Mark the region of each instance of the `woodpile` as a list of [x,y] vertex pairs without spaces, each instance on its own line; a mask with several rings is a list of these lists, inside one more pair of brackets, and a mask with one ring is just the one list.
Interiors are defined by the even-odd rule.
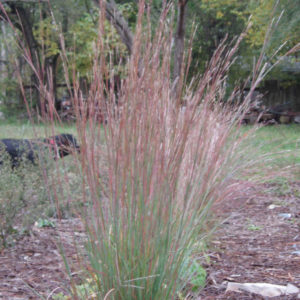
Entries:
[[[97,102],[96,103],[92,103],[92,105],[87,105],[89,104],[85,102],[82,106],[81,110],[78,112],[81,116],[82,117],[88,118],[92,118],[96,120],[100,123],[106,123],[106,119],[105,115]],[[76,113],[73,106],[73,102],[69,99],[63,99],[65,100],[61,101],[61,106],[59,112],[60,118],[65,121],[69,121],[77,119],[76,118]]]
[[[300,124],[300,112],[296,112],[287,110],[282,110],[275,107],[268,109],[266,107],[257,105],[252,107],[245,115],[242,121],[243,124],[247,124],[252,125],[258,123],[262,123],[266,125],[285,124],[295,123]],[[59,114],[63,120],[75,120],[76,118],[75,112],[72,103],[71,99],[63,99],[61,102]],[[102,123],[106,123],[106,119],[102,109],[96,104],[91,107],[87,107],[86,112],[86,117],[91,117],[95,118],[98,122]]]
[[243,124],[249,124],[262,123],[268,125],[281,124],[300,123],[300,112],[286,111],[281,112],[277,112],[271,109],[269,110],[261,111],[258,109],[252,109],[247,113],[246,113],[243,119]]

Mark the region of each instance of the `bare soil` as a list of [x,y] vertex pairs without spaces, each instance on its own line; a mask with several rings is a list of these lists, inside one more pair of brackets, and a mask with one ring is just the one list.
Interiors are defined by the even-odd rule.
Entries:
[[[260,282],[284,285],[292,284],[300,288],[300,182],[293,182],[285,186],[274,184],[244,184],[240,195],[219,205],[215,208],[216,216],[226,219],[212,238],[208,253],[209,261],[204,265],[208,274],[206,287],[201,291],[197,299],[265,299],[260,296],[247,293],[225,293],[226,287],[226,282],[231,281],[240,283],[251,282]],[[63,259],[60,253],[61,245],[63,245],[65,255],[72,264],[72,276],[77,276],[76,269],[79,260],[76,247],[81,247],[85,238],[83,225],[79,219],[70,219],[66,220],[56,221],[56,228],[39,228],[34,226],[30,234],[21,238],[13,247],[3,250],[0,254],[0,299],[16,300],[21,299],[40,299],[40,294],[46,299],[51,299],[51,295],[60,292],[66,291],[69,283],[69,279]],[[274,299],[297,299],[298,295],[271,298]]]

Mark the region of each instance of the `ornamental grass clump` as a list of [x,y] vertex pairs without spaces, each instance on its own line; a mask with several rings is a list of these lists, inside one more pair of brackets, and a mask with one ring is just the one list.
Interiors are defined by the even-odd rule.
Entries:
[[[72,63],[67,57],[63,39],[61,44],[65,78],[72,100],[77,122],[77,135],[81,145],[80,157],[75,166],[81,177],[79,192],[84,204],[80,212],[85,223],[88,239],[86,246],[87,254],[86,271],[90,277],[83,298],[114,299],[175,299],[193,281],[190,266],[194,266],[192,252],[196,244],[206,237],[209,228],[212,205],[223,200],[236,190],[235,179],[241,169],[249,163],[249,156],[242,144],[249,132],[241,135],[239,128],[253,91],[262,79],[266,69],[257,67],[263,62],[261,56],[251,78],[250,91],[243,104],[238,105],[235,101],[238,97],[236,90],[229,98],[225,96],[227,75],[243,35],[229,45],[224,42],[217,48],[203,75],[187,84],[186,80],[191,59],[191,51],[186,54],[186,64],[182,66],[179,78],[171,78],[172,28],[169,12],[164,11],[155,30],[144,22],[144,2],[140,1],[132,53],[126,64],[122,66],[123,74],[116,93],[115,89],[113,59],[109,60],[107,46],[103,39],[105,12],[101,10],[99,18],[99,37],[95,47],[95,61],[87,96],[81,91],[76,69],[71,74],[68,64]],[[48,120],[54,124],[57,115],[55,111],[51,83],[45,85],[41,76],[40,92],[48,109]],[[72,290],[74,298],[82,298],[75,283]],[[58,188],[65,190],[62,185],[57,184]],[[105,121],[102,127],[100,120]],[[43,73],[36,70],[37,75]]]
[[[234,94],[225,102],[226,76],[241,39],[230,45],[220,44],[200,80],[194,80],[190,86],[184,83],[187,67],[183,69],[176,85],[183,87],[175,92],[170,73],[172,50],[172,32],[164,14],[161,18],[155,35],[151,37],[151,30],[142,30],[142,20],[138,22],[134,42],[134,49],[118,94],[117,104],[112,81],[108,88],[103,85],[103,77],[113,78],[113,72],[108,74],[104,58],[97,61],[87,107],[81,99],[79,90],[74,94],[78,110],[94,111],[101,106],[107,122],[102,129],[97,124],[96,118],[84,118],[85,113],[78,113],[78,126],[82,142],[82,168],[93,209],[87,212],[86,225],[88,236],[87,250],[90,275],[97,290],[93,295],[99,299],[175,299],[187,284],[191,275],[186,266],[186,261],[192,261],[190,254],[194,245],[206,236],[212,205],[226,198],[235,188],[234,179],[241,167],[248,161],[239,149],[243,139],[238,130],[247,102],[239,106],[233,104]],[[99,42],[100,53],[103,45]],[[184,270],[190,275],[185,277]]]

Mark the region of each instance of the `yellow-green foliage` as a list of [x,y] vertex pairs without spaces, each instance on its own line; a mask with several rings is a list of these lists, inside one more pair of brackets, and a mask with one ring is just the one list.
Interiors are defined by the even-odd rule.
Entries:
[[231,25],[232,21],[232,19],[228,16],[233,15],[235,15],[240,18],[243,19],[247,12],[245,9],[245,2],[241,1],[229,0],[203,0],[201,3],[201,8],[205,11],[209,11],[209,12],[214,14],[216,19],[218,20],[222,20],[224,22],[229,26]]
[[229,16],[236,15],[246,25],[251,15],[251,20],[252,26],[249,31],[246,40],[252,49],[258,49],[263,45],[266,33],[268,29],[271,20],[274,18],[276,22],[281,13],[284,12],[278,28],[274,35],[274,39],[279,39],[278,43],[282,43],[288,41],[290,48],[299,42],[300,27],[299,24],[300,17],[298,17],[300,10],[298,0],[284,0],[280,1],[272,0],[253,0],[247,1],[225,0],[201,0],[201,8],[206,11],[215,16],[215,19],[223,22],[227,26],[231,26],[232,18]]
[[279,20],[278,27],[275,26],[275,32],[272,38],[274,47],[270,48],[278,48],[281,43],[287,42],[287,47],[285,50],[290,48],[299,43],[300,28],[299,23],[300,17],[299,13],[300,9],[298,0],[284,0],[280,1],[272,0],[251,0],[247,8],[248,15],[251,15],[251,20],[253,24],[249,31],[247,38],[248,43],[250,44],[251,48],[256,49],[262,46],[270,23],[273,19],[274,24]]
[[257,47],[261,47],[263,44],[270,19],[272,12],[274,8],[274,0],[263,0],[265,1],[253,0],[255,1],[250,1],[249,12],[252,16],[251,15],[251,20],[253,24],[249,31],[247,39],[251,46],[255,48]]
[[[99,15],[97,10],[96,10],[90,14],[86,13],[79,19],[69,26],[68,32],[64,33],[64,44],[66,45],[67,57],[72,62],[70,66],[74,67],[80,76],[89,77],[91,74],[96,55],[99,51],[98,38],[98,34],[99,28],[98,23]],[[51,57],[61,53],[61,43],[62,41],[60,36],[61,30],[60,26],[54,21],[52,17],[48,17],[38,22],[34,30],[34,35],[39,44],[42,48],[46,57]],[[112,59],[115,65],[119,65],[120,60],[122,57],[127,55],[126,48],[113,26],[106,20],[104,31],[104,48],[106,59]],[[130,7],[125,6],[123,9],[124,13],[129,12]]]
[[43,48],[45,52],[46,57],[50,57],[52,56],[60,53],[59,44],[59,32],[57,26],[53,21],[52,18],[48,17],[40,21],[39,22],[33,32],[36,39]]
[[[98,39],[98,13],[94,13],[94,15],[86,14],[79,20],[72,27],[69,33],[70,45],[71,45],[68,50],[69,57],[74,61],[77,71],[86,76],[90,75],[96,55],[99,50],[97,45]],[[118,65],[120,57],[126,54],[126,47],[121,41],[119,36],[113,27],[106,20],[104,30],[105,32],[103,41],[104,45],[105,56],[109,59],[113,58]]]

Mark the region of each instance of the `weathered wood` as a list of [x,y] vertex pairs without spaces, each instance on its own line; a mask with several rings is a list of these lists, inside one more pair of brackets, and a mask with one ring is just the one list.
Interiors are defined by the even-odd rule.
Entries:
[[291,119],[290,117],[286,115],[281,115],[283,116],[280,116],[279,120],[281,124],[286,124],[290,123]]

